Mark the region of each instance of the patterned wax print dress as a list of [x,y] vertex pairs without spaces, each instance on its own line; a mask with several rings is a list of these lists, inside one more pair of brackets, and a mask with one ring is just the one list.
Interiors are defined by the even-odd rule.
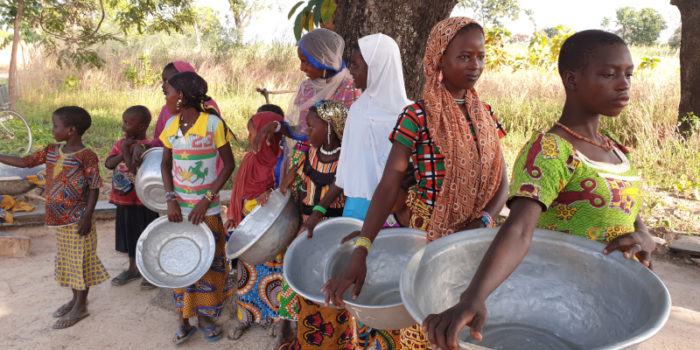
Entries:
[[97,156],[92,150],[85,148],[79,151],[70,153],[63,153],[61,144],[51,144],[43,149],[23,158],[26,166],[31,167],[46,163],[46,226],[57,226],[57,255],[55,259],[55,278],[61,287],[67,287],[77,290],[85,290],[91,286],[96,285],[108,279],[109,275],[96,253],[97,245],[97,236],[93,220],[90,232],[86,235],[82,236],[78,234],[80,220],[87,207],[87,198],[90,191],[100,188],[102,182],[99,172],[99,161]]
[[570,143],[553,133],[542,133],[534,136],[522,149],[514,165],[509,204],[514,198],[521,197],[531,198],[539,202],[544,210],[537,223],[537,227],[572,234],[601,242],[608,242],[620,236],[634,231],[634,224],[642,201],[641,182],[637,169],[629,161],[629,151],[607,133],[603,134],[614,142],[613,152],[620,160],[620,164],[613,164],[593,161],[575,149]]
[[[173,162],[172,167],[174,190],[177,196],[177,200],[185,220],[210,187],[217,177],[216,165],[218,148],[222,147],[232,138],[221,119],[215,115],[202,112],[192,127],[183,135],[179,124],[180,118],[179,114],[170,118],[160,136],[161,141],[165,147],[172,149]],[[214,234],[216,244],[214,260],[208,272],[197,282],[185,288],[174,289],[175,308],[186,318],[197,316],[217,317],[223,308],[226,298],[232,294],[233,283],[229,278],[229,267],[226,261],[225,253],[226,233],[220,215],[220,199],[217,195],[207,209],[204,221]]]

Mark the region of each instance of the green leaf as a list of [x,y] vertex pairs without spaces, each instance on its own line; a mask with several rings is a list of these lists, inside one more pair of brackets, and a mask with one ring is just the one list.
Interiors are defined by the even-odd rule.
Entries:
[[312,0],[312,2],[314,6],[312,10],[313,12],[313,20],[314,24],[318,25],[321,23],[322,17],[322,1],[324,0]]
[[304,16],[304,12],[300,12],[297,16],[295,20],[294,27],[294,34],[297,41],[299,41],[301,37],[302,27],[302,21]]
[[321,11],[322,23],[326,23],[330,21],[335,12],[337,8],[337,4],[335,0],[324,0],[324,1],[321,7]]
[[302,5],[303,5],[304,1],[300,1],[294,5],[289,12],[288,17],[288,19],[292,19],[291,18],[297,9]]

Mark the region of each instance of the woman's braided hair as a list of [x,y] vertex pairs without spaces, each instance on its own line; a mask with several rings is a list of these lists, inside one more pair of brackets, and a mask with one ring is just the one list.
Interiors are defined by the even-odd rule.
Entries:
[[207,82],[195,72],[185,71],[174,75],[166,82],[173,87],[178,92],[182,94],[183,98],[180,107],[183,108],[193,108],[200,112],[204,112],[215,115],[224,123],[225,133],[228,134],[230,129],[219,113],[214,107],[204,105],[204,103],[212,99],[207,95],[208,87]]

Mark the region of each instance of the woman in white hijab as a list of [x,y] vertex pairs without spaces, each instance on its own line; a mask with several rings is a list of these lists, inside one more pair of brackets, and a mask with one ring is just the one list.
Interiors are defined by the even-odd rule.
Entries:
[[[342,188],[347,198],[343,215],[364,219],[375,189],[381,178],[391,145],[388,137],[404,107],[412,102],[406,96],[399,48],[395,41],[389,36],[380,33],[366,36],[358,40],[359,55],[353,55],[350,71],[355,80],[355,86],[364,92],[350,108],[343,136],[343,147],[336,176],[336,186]],[[363,62],[366,66],[366,78],[362,77],[361,70]]]

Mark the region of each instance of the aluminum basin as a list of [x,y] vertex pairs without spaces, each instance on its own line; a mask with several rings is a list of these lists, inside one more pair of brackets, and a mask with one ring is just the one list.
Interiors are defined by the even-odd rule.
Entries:
[[198,281],[211,267],[215,254],[216,245],[214,235],[205,222],[195,226],[186,220],[179,223],[169,222],[167,216],[162,216],[153,221],[142,233],[137,243],[136,252],[136,264],[143,277],[156,286],[167,288],[179,288],[186,287]]
[[153,211],[163,213],[167,212],[167,203],[165,194],[166,192],[163,183],[161,168],[163,149],[162,147],[157,147],[146,150],[142,155],[142,161],[135,178],[135,187],[138,198],[145,206]]
[[348,217],[338,217],[325,220],[316,226],[312,240],[308,240],[305,232],[301,233],[291,244],[285,253],[283,269],[284,278],[293,290],[308,300],[321,304],[325,303],[325,294],[319,292],[326,281],[325,276],[328,262],[340,246],[341,239],[354,231],[362,229],[363,221]]
[[256,206],[239,224],[231,234],[226,246],[226,254],[229,259],[238,258],[249,264],[258,264],[273,260],[276,256],[284,250],[294,238],[299,229],[300,219],[298,208],[292,199],[289,190],[285,196],[275,189],[271,194],[265,206]]
[[[353,316],[364,324],[376,329],[389,330],[396,330],[412,326],[415,322],[406,309],[400,296],[399,285],[401,273],[412,256],[419,250],[426,245],[426,236],[425,231],[407,228],[393,228],[381,230],[373,243],[366,260],[367,272],[363,287],[356,301],[351,300],[352,287],[345,292],[343,300],[346,308]],[[325,277],[325,281],[342,273],[349,263],[355,240],[342,245],[331,257],[327,265]]]
[[[466,348],[467,342],[497,349],[618,349],[631,347],[653,336],[665,324],[670,312],[671,300],[667,289],[656,275],[638,262],[624,259],[618,251],[605,257],[602,253],[604,244],[559,232],[536,229],[530,250],[513,274],[487,298],[488,320],[483,332],[484,340],[479,343],[469,338],[467,327],[460,333],[461,347]],[[401,295],[411,315],[420,324],[428,314],[440,312],[455,304],[473,276],[483,256],[496,233],[497,227],[460,232],[434,241],[413,256],[401,275]]]
[[29,175],[34,175],[46,169],[44,164],[31,168],[19,168],[0,163],[0,194],[9,195],[19,195],[28,192],[36,186],[23,178]]

